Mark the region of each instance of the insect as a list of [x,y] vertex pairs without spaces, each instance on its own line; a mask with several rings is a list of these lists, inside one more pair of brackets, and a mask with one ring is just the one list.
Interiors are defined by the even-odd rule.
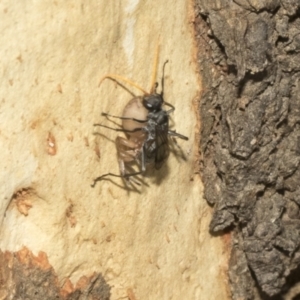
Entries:
[[[147,92],[137,84],[123,77],[113,74],[106,75],[101,79],[100,84],[106,78],[116,81],[121,80],[138,89],[143,92],[143,96],[137,96],[130,100],[125,107],[121,117],[116,116],[106,113],[102,113],[102,116],[122,119],[122,128],[114,128],[100,124],[94,124],[94,126],[98,126],[126,133],[126,138],[119,136],[116,139],[116,144],[120,174],[108,173],[102,175],[96,178],[91,186],[94,187],[97,182],[109,176],[120,177],[125,180],[126,184],[132,181],[139,184],[134,177],[138,175],[143,174],[146,170],[147,165],[154,164],[155,168],[159,170],[168,157],[170,152],[169,141],[169,137],[176,137],[188,141],[187,137],[169,129],[169,116],[176,108],[172,105],[164,101],[164,77],[165,67],[168,61],[163,64],[163,69],[161,83],[161,93],[157,92],[158,83],[155,80],[158,53],[155,59],[150,93]],[[137,161],[140,170],[136,171],[131,165]],[[170,108],[167,111],[164,107],[166,106]]]

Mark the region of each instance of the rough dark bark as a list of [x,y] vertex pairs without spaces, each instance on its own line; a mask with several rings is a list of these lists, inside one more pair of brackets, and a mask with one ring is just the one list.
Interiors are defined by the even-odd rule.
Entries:
[[19,300],[17,299],[32,300],[81,300],[85,299],[90,300],[106,300],[110,299],[110,291],[111,287],[106,283],[102,275],[95,273],[90,277],[82,276],[75,287],[68,278],[61,288],[58,277],[49,263],[45,253],[41,252],[36,257],[25,247],[19,251],[12,253],[8,251],[4,253],[0,250],[0,299],[6,299]]
[[197,0],[198,17],[196,22],[199,44],[207,46],[200,53],[203,82],[203,92],[200,112],[202,125],[201,138],[202,172],[205,189],[205,197],[210,205],[214,205],[214,212],[210,227],[212,233],[221,232],[226,229],[233,228],[233,241],[230,274],[234,299],[253,299],[257,285],[262,300],[272,296],[281,297],[288,288],[287,282],[300,264],[300,221],[299,217],[300,193],[300,170],[299,166],[300,154],[300,85],[299,81],[300,59],[300,2],[295,0],[273,0],[255,1],[251,0],[217,1]]

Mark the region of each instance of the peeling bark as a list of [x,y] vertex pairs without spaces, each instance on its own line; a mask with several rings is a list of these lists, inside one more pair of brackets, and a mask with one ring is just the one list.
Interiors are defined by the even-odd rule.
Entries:
[[299,74],[300,58],[299,54],[300,46],[299,30],[300,26],[299,1],[225,1],[209,1],[197,0],[199,15],[196,25],[199,43],[206,46],[206,53],[203,49],[199,58],[204,80],[204,92],[201,107],[202,130],[201,135],[202,172],[205,185],[205,197],[210,205],[214,205],[214,212],[210,227],[212,234],[234,227],[233,237],[234,243],[231,256],[230,275],[234,299],[253,299],[255,294],[254,281],[248,281],[252,276],[262,292],[261,297],[282,295],[288,287],[286,280],[293,270],[300,266],[300,223],[299,219],[300,191],[300,127]]

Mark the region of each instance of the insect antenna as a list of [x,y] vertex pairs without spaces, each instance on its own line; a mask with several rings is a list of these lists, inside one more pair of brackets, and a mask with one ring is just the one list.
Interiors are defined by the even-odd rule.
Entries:
[[157,85],[156,81],[157,65],[158,65],[159,51],[160,46],[159,45],[159,40],[157,43],[155,56],[154,59],[153,67],[152,72],[151,83],[150,90],[150,94],[151,94],[155,93]]
[[163,99],[164,89],[164,81],[165,67],[168,62],[168,60],[167,60],[164,62],[163,69],[161,82],[162,88],[161,95]]

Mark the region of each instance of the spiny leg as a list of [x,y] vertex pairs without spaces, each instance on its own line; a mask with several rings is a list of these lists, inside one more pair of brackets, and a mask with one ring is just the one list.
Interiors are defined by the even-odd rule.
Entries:
[[[142,147],[141,158],[141,171],[137,172],[128,173],[124,173],[126,172],[125,167],[123,172],[124,172],[122,176],[125,181],[126,184],[131,183],[132,185],[131,181],[138,185],[141,185],[141,183],[139,182],[134,178],[135,176],[143,174],[146,170],[145,153],[145,146]],[[141,179],[139,178],[138,178],[139,180]]]
[[110,129],[115,131],[122,132],[132,133],[136,132],[141,131],[143,130],[143,126],[142,128],[136,128],[132,130],[128,130],[119,128],[115,128],[100,124],[94,124],[94,126],[98,126]]
[[176,132],[171,130],[168,130],[168,135],[170,136],[179,138],[184,140],[188,140],[188,137],[187,137]]
[[111,115],[107,113],[102,112],[101,115],[106,117],[110,117],[117,118],[123,120],[130,120],[135,121],[141,123],[145,123],[149,121],[147,120],[141,120],[133,118],[123,117],[122,117]]
[[185,161],[187,161],[187,157],[183,149],[182,148],[178,143],[176,138],[181,138],[185,140],[188,140],[188,138],[184,136],[173,131],[169,131],[168,134],[170,138],[170,149],[175,155],[175,156],[177,160],[179,156],[180,157]]
[[93,184],[92,187],[94,187],[96,183],[96,182],[100,181],[106,177],[110,176],[114,177],[118,177],[126,180],[127,182],[128,180],[126,177],[126,163],[134,161],[136,156],[136,153],[134,153],[134,149],[138,146],[134,142],[119,136],[116,139],[116,145],[118,153],[118,159],[119,165],[120,175],[112,173],[107,173],[100,176],[95,179]]
[[145,94],[149,94],[143,88],[136,83],[122,76],[114,74],[108,74],[101,78],[101,79],[98,86],[100,86],[105,79],[107,78],[113,80],[121,80],[126,83],[138,89],[144,93]]
[[[121,175],[122,178],[126,185],[127,186],[129,187],[129,185],[134,186],[133,183],[138,184],[136,185],[141,185],[141,184],[138,180],[139,178],[136,179],[134,176],[129,177],[125,177],[126,174],[134,174],[137,172],[131,166],[127,164],[125,166],[125,161],[123,160],[119,157],[119,167]],[[133,157],[132,157],[133,159],[135,158]],[[127,153],[129,156],[128,152]]]
[[119,175],[112,173],[108,173],[100,176],[94,179],[94,181],[92,185],[91,186],[91,187],[95,187],[96,183],[99,181],[103,180],[104,178],[109,176],[122,178],[126,179],[133,176],[139,175],[143,173],[143,171],[141,171],[137,172],[123,175]]
[[175,109],[175,107],[171,104],[167,102],[164,101],[164,104],[167,106],[171,107],[171,109],[167,111],[167,113],[168,115],[174,111]]
[[[131,152],[133,151],[137,148],[137,144],[134,142],[130,140],[128,140],[122,137],[118,136],[116,140],[116,144],[118,152],[118,159],[119,163],[120,175],[112,173],[107,173],[100,176],[94,179],[94,181],[91,187],[95,187],[96,183],[109,176],[122,178],[123,179],[128,182],[130,181],[129,178],[144,173],[145,169],[144,147],[143,146],[141,155],[142,159],[142,164],[141,171],[129,173],[126,173],[126,163],[134,161],[136,158],[136,154]],[[132,181],[139,185],[141,184],[134,179]]]
[[123,176],[111,173],[107,173],[107,174],[102,175],[94,179],[94,181],[92,185],[91,183],[91,187],[94,188],[97,182],[102,180],[104,178],[108,176],[118,177],[122,177]]

